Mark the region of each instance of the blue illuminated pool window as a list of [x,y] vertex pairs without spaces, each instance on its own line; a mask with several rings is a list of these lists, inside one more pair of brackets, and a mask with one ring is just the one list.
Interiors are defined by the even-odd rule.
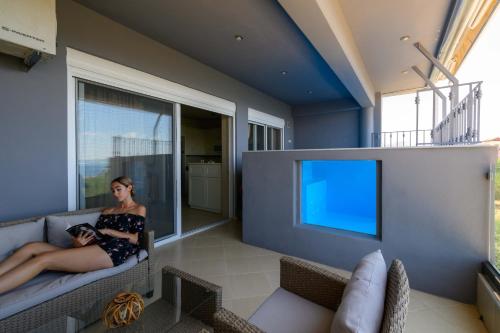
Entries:
[[301,223],[326,227],[377,236],[380,230],[379,221],[379,207],[380,197],[379,182],[380,162],[373,160],[310,160],[301,162],[300,183],[300,209]]

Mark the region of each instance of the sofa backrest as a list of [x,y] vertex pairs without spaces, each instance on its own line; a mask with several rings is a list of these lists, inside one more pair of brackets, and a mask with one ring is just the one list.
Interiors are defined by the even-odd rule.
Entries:
[[37,219],[30,219],[19,221],[9,221],[14,223],[8,223],[4,222],[0,223],[0,262],[4,260],[25,244],[31,242],[39,242],[45,240],[44,232],[45,220],[44,218],[39,218]]
[[67,228],[80,224],[85,223],[95,226],[101,213],[100,209],[91,208],[93,209],[87,209],[56,214],[52,214],[46,217],[46,228],[47,242],[53,245],[64,248],[71,248],[73,245],[73,240],[70,234],[66,232]]
[[399,333],[403,332],[406,321],[408,309],[410,289],[408,280],[403,263],[396,258],[392,263],[387,276],[387,280],[383,320],[382,324],[381,333]]
[[[87,214],[102,211],[103,207],[93,208],[71,211],[58,213],[54,214],[49,215],[56,216],[70,216]],[[10,221],[0,222],[0,233],[2,227],[4,227],[26,223],[31,223],[45,216],[38,216],[30,218],[23,219]],[[153,239],[151,239],[145,230],[145,237],[141,241],[140,248],[146,250],[154,248],[152,244]],[[47,222],[45,221],[44,233],[43,240],[47,242]]]

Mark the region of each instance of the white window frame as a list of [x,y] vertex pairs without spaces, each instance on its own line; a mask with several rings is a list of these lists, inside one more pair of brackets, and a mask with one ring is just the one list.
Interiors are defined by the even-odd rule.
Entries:
[[[267,128],[270,127],[280,129],[281,135],[281,141],[280,150],[284,150],[284,136],[285,120],[281,118],[256,110],[252,108],[248,108],[248,123],[264,126],[264,151],[268,150],[267,147]],[[258,151],[255,149],[257,134],[255,128],[254,135],[254,148],[250,151]]]
[[231,134],[229,165],[229,212],[230,218],[235,216],[236,193],[235,168],[236,147],[235,127],[236,103],[214,96],[138,70],[70,48],[66,48],[68,111],[67,115],[68,143],[68,211],[75,210],[77,206],[77,189],[76,114],[77,80],[81,79],[160,99],[174,103],[174,132],[176,144],[175,151],[175,183],[176,231],[173,236],[155,243],[158,246],[180,238],[181,234],[181,191],[180,176],[181,172],[180,155],[180,104],[192,106],[232,117]]

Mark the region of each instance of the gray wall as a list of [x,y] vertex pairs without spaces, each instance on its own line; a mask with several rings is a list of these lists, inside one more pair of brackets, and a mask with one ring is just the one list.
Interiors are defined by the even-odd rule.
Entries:
[[38,64],[30,72],[25,72],[16,58],[0,55],[0,179],[1,186],[0,203],[0,221],[67,210],[67,111],[65,46],[68,46],[187,86],[235,102],[237,107],[236,126],[237,170],[239,176],[241,168],[241,152],[247,149],[247,108],[249,107],[284,118],[290,126],[285,129],[285,148],[293,148],[293,127],[293,120],[289,106],[195,60],[129,29],[69,0],[57,0],[58,40],[57,56]]
[[[377,249],[381,248],[388,265],[395,258],[401,258],[406,268],[412,288],[471,303],[475,301],[475,279],[481,262],[488,259],[489,230],[488,226],[490,183],[485,176],[496,160],[496,147],[471,147],[388,149],[353,149],[243,153],[243,240],[247,243],[345,269],[352,270],[361,257]],[[296,196],[294,189],[297,183],[295,172],[296,161],[311,159],[369,159],[382,161],[382,225],[381,240],[338,232],[320,230],[319,228],[297,224],[294,213]]]
[[349,148],[360,147],[361,124],[360,111],[359,105],[352,99],[337,100],[339,101],[311,105],[297,106],[293,107],[295,145],[295,149],[343,148]]

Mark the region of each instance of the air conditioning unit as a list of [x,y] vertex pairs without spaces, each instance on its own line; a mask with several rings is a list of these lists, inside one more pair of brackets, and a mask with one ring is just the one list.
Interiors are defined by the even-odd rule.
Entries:
[[23,58],[29,67],[41,57],[56,54],[56,40],[57,28],[55,4],[55,0],[0,0],[0,53],[4,53],[18,57]]

